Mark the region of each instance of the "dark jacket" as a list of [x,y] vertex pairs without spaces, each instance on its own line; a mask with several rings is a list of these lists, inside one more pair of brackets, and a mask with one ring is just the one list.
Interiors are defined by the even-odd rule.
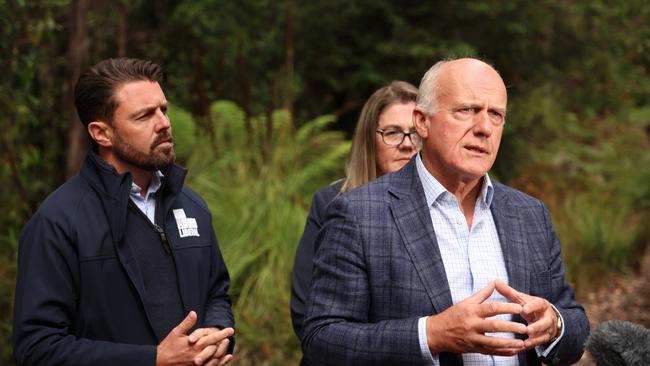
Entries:
[[[18,365],[155,365],[156,346],[161,340],[156,337],[148,318],[142,274],[124,234],[127,227],[127,208],[131,183],[130,173],[120,174],[90,151],[81,171],[49,196],[23,230],[20,241],[14,317],[14,354]],[[208,208],[198,195],[182,185],[187,171],[173,164],[165,173],[158,210],[163,210],[163,226],[176,267],[178,286],[185,313],[195,309],[198,315],[197,327],[228,327],[234,325],[228,291],[229,277],[215,237]],[[182,208],[188,218],[196,219],[199,236],[181,236],[173,210]]]
[[309,214],[306,221],[305,227],[296,252],[292,274],[291,311],[292,322],[294,330],[299,339],[302,337],[303,323],[304,318],[307,312],[309,290],[312,282],[312,262],[314,254],[314,245],[318,234],[324,222],[327,205],[333,200],[340,191],[343,184],[343,180],[338,180],[314,194]]

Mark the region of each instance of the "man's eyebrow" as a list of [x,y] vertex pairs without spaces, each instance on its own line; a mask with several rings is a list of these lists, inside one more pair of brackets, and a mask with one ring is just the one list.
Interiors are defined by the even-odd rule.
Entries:
[[[464,103],[459,103],[456,107],[455,109],[472,108],[478,108],[482,109],[484,108],[484,104],[476,102],[468,102]],[[491,106],[487,108],[490,111],[494,111],[499,113],[503,115],[505,115],[506,111],[506,108],[493,106]]]
[[460,102],[453,108],[455,109],[474,108],[483,108],[483,104],[476,102]]
[[146,106],[142,108],[138,109],[129,115],[129,117],[134,118],[150,113],[156,109],[157,109],[158,106],[156,105],[149,105],[151,106]]
[[163,108],[168,106],[168,104],[166,101],[157,105],[152,105],[146,106],[137,110],[129,115],[130,118],[135,118],[144,115],[148,114],[156,110],[158,107]]
[[505,115],[506,113],[506,108],[498,107],[491,107],[488,109],[496,112],[502,115]]

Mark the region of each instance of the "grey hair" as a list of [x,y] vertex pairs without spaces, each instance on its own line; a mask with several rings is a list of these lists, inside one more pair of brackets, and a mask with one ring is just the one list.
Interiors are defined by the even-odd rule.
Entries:
[[[422,78],[418,89],[418,93],[415,106],[429,116],[433,114],[437,111],[437,105],[440,89],[439,79],[442,70],[445,65],[450,62],[459,60],[463,58],[451,58],[439,61],[436,63],[426,72]],[[488,66],[498,74],[500,73],[489,63],[483,60],[476,58],[471,58]]]
[[436,63],[426,72],[422,78],[418,89],[418,93],[416,101],[416,107],[420,109],[428,115],[431,115],[436,112],[437,106],[437,100],[439,89],[440,89],[438,80],[442,69],[445,64],[453,60],[443,60]]

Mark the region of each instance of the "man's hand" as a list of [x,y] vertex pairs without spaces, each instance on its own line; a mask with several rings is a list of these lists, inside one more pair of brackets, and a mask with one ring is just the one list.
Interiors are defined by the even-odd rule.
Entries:
[[491,282],[488,286],[439,314],[428,317],[426,321],[427,339],[430,350],[434,354],[446,351],[458,353],[479,353],[492,355],[511,356],[525,350],[524,340],[486,336],[485,333],[495,333],[499,332],[508,333],[527,334],[527,328],[524,324],[496,319],[485,319],[500,314],[523,314],[523,306],[519,303],[483,303],[495,291],[495,283]]
[[527,331],[529,337],[525,342],[525,349],[531,349],[538,346],[547,344],[558,335],[558,331],[557,326],[558,316],[548,301],[542,298],[533,296],[520,292],[509,286],[499,279],[495,281],[496,290],[509,300],[522,306],[523,310],[521,313],[522,317],[528,322]]
[[156,366],[178,365],[197,366],[204,364],[210,366],[224,365],[232,360],[232,355],[225,355],[228,344],[228,338],[234,334],[233,328],[226,328],[222,330],[215,328],[201,328],[196,330],[188,337],[188,333],[196,323],[197,317],[195,312],[191,311],[183,321],[171,331],[157,347],[156,362]]
[[228,338],[234,335],[234,328],[225,328],[222,330],[212,327],[214,328],[200,328],[195,330],[189,337],[189,342],[200,349],[202,350],[199,355],[196,356],[194,360],[195,365],[218,366],[225,365],[232,360],[233,356],[226,354],[228,348],[229,342]]

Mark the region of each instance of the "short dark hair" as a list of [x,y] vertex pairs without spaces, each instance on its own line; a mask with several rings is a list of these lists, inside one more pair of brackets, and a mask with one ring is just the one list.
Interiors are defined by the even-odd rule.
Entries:
[[161,83],[163,79],[163,73],[160,66],[150,61],[130,58],[115,58],[103,60],[86,70],[79,78],[76,84],[74,92],[76,110],[83,125],[87,127],[90,122],[97,120],[102,120],[108,123],[112,123],[113,116],[118,104],[114,95],[116,90],[124,83],[138,81],[149,81]]

